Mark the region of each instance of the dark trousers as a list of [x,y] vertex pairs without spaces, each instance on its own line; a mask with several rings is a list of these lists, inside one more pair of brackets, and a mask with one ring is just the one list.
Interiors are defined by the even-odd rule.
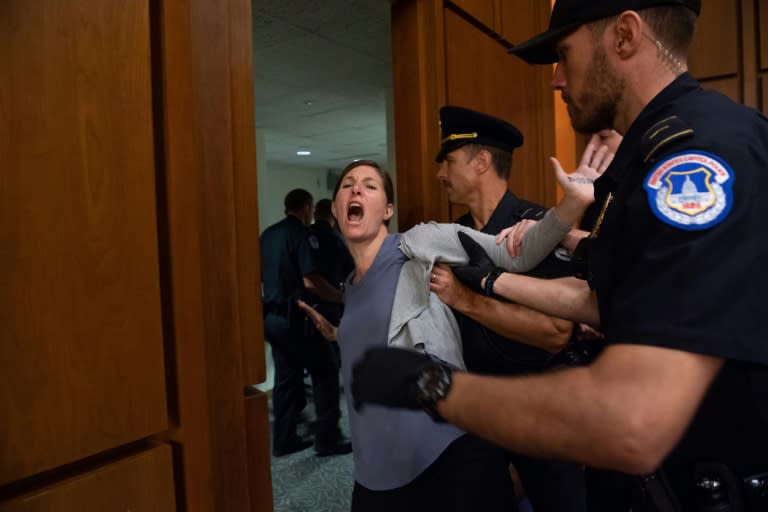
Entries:
[[470,435],[464,435],[452,443],[425,471],[409,484],[393,490],[375,491],[366,488],[356,482],[353,490],[351,512],[472,512],[476,511],[491,512],[517,512],[513,486],[509,473],[509,464],[503,450]]
[[543,459],[515,454],[511,454],[510,459],[518,473],[526,495],[535,512],[587,512],[586,486],[583,466],[574,463]]
[[297,438],[296,430],[301,411],[306,404],[304,386],[304,368],[308,371],[311,378],[313,395],[317,419],[315,434],[315,446],[329,445],[337,441],[340,435],[338,423],[340,418],[338,368],[335,363],[329,342],[321,338],[304,336],[303,321],[291,325],[286,317],[270,313],[265,316],[265,334],[271,345],[275,371],[272,399],[274,420],[273,437],[273,448],[279,449],[288,445]]

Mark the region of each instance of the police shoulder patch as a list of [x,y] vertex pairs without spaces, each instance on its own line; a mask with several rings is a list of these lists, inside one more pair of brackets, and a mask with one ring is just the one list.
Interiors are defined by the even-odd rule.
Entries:
[[319,241],[317,236],[313,234],[309,234],[308,241],[311,248],[317,250],[320,246]]
[[732,184],[734,179],[733,170],[728,164],[714,155],[699,151],[687,151],[666,157],[657,164],[646,177],[644,184],[651,210],[662,221],[674,227],[690,231],[707,229],[727,218],[733,203]]

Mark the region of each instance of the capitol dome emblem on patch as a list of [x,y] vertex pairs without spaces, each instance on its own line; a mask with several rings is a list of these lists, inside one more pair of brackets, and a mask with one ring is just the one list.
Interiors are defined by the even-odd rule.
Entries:
[[733,203],[732,184],[734,178],[732,170],[726,163],[709,153],[691,151],[670,156],[658,163],[648,175],[644,183],[650,207],[654,214],[665,223],[684,230],[703,230],[715,225],[727,217]]

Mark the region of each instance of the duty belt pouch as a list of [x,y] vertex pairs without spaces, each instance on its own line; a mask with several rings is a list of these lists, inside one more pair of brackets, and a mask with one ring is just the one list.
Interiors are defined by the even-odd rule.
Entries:
[[[638,477],[642,488],[645,507],[638,510],[644,510],[658,512],[681,512],[682,508],[665,475],[661,469],[651,474]],[[633,506],[633,511],[636,510]]]
[[742,479],[743,485],[743,500],[746,512],[763,512],[768,511],[768,472],[747,476]]
[[694,487],[692,495],[696,512],[746,512],[742,496],[742,482],[729,467],[720,463],[702,462],[694,465]]

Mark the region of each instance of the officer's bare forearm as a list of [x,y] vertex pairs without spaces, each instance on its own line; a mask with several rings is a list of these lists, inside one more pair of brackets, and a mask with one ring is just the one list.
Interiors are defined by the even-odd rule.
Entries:
[[[545,378],[534,376],[507,378],[482,376],[468,373],[454,372],[451,390],[446,398],[438,403],[438,411],[443,418],[465,430],[512,450],[539,457],[549,457],[586,463],[584,449],[580,445],[590,433],[587,428],[570,424],[569,403],[560,404],[559,395],[570,396],[570,391],[565,385],[565,380],[582,381],[585,377],[569,375],[572,379],[563,379],[559,376],[549,375]],[[573,389],[583,389],[583,383],[574,385]],[[569,373],[584,372],[584,369],[573,369]]]
[[541,375],[505,378],[473,375],[465,372],[454,372],[453,384],[446,398],[438,403],[438,413],[449,422],[511,450],[529,455],[575,461],[584,464],[638,474],[654,471],[679,440],[690,422],[703,395],[722,364],[717,358],[652,347],[621,345],[609,347],[592,366],[561,370]]
[[573,322],[549,316],[540,312],[518,304],[504,302],[472,292],[470,298],[455,308],[462,313],[502,336],[522,342],[542,349],[552,353],[556,353],[561,351],[570,338],[573,327]]
[[600,327],[600,320],[596,294],[591,290],[585,281],[570,277],[555,279],[542,279],[510,273],[503,273],[496,280],[493,287],[493,292],[498,295],[514,302],[519,303],[552,316],[590,325],[594,327]]
[[563,239],[561,242],[562,247],[563,247],[567,250],[569,254],[573,254],[577,245],[581,240],[589,235],[589,232],[583,230],[577,229],[572,229]]

